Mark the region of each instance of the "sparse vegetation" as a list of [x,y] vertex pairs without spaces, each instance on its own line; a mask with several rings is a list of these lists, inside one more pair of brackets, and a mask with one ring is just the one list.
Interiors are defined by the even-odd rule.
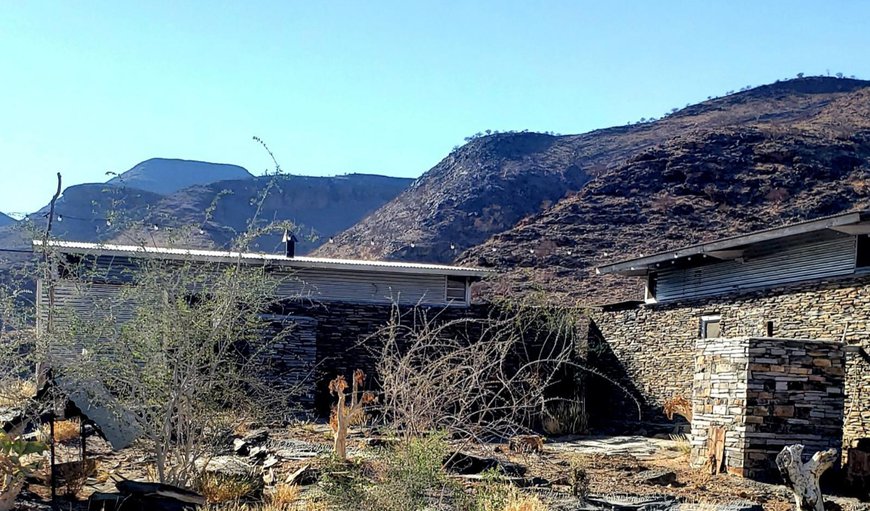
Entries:
[[239,501],[252,497],[258,496],[263,484],[256,474],[228,474],[217,472],[208,472],[200,475],[196,482],[195,486],[208,503],[216,504]]

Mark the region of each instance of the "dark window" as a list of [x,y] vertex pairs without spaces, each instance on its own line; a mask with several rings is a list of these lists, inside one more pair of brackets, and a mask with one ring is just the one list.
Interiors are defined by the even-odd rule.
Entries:
[[857,240],[856,267],[861,268],[870,267],[870,236],[864,235],[858,235]]
[[766,324],[766,333],[767,337],[773,337],[774,335],[774,325],[773,321],[767,321]]
[[701,321],[700,336],[703,338],[716,338],[721,336],[720,324],[721,316],[717,315],[711,315],[707,316],[702,316]]
[[646,301],[655,301],[657,292],[657,273],[650,273],[647,280],[646,295]]

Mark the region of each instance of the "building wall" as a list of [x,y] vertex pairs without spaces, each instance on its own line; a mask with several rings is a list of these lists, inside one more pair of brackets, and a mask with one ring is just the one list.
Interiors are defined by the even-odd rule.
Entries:
[[489,307],[481,305],[466,308],[444,307],[405,307],[373,304],[329,303],[318,303],[294,301],[284,304],[282,314],[303,315],[316,322],[316,363],[313,377],[315,410],[321,415],[327,415],[332,401],[328,391],[328,382],[338,375],[344,375],[349,382],[354,369],[362,369],[368,376],[367,384],[370,388],[375,385],[374,376],[383,340],[376,335],[395,317],[406,324],[423,321],[442,323],[457,319],[472,317],[485,318],[489,312]]
[[633,385],[645,405],[647,419],[661,418],[660,411],[664,401],[675,395],[691,396],[692,390],[695,342],[700,337],[700,316],[720,314],[721,337],[767,337],[767,323],[772,321],[772,336],[782,338],[844,340],[847,346],[846,364],[844,438],[845,446],[852,445],[857,439],[870,437],[870,298],[870,277],[855,277],[824,282],[813,282],[731,295],[658,304],[645,305],[624,310],[598,311],[593,313],[594,330],[618,364],[619,377]]
[[803,341],[757,338],[718,338],[697,340],[693,398],[692,445],[694,462],[701,466],[707,459],[710,427],[725,428],[725,463],[728,473],[757,479],[779,480],[775,459],[785,445],[802,444],[811,452],[841,447],[842,437],[845,351],[842,343],[830,341]]

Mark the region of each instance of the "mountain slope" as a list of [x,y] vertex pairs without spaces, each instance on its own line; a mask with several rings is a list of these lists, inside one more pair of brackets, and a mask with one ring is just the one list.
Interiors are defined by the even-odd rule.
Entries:
[[867,87],[870,83],[858,80],[813,77],[767,85],[689,107],[655,122],[605,129],[579,135],[553,136],[530,133],[510,133],[487,136],[472,141],[448,156],[419,179],[404,193],[335,239],[335,243],[320,248],[315,253],[326,256],[360,257],[449,262],[462,252],[510,229],[523,219],[540,213],[569,194],[580,192],[587,184],[617,171],[637,154],[678,137],[724,128],[757,125],[793,125],[818,115],[834,100]]
[[125,172],[109,180],[109,184],[139,189],[160,194],[170,194],[191,186],[208,184],[220,181],[231,180],[249,179],[253,177],[247,170],[241,167],[234,165],[175,159],[154,158],[142,162]]
[[[57,202],[51,235],[59,239],[93,242],[141,243],[208,248],[226,248],[238,234],[246,230],[261,198],[268,188],[259,216],[259,225],[272,221],[291,221],[300,227],[300,242],[297,247],[298,254],[303,254],[328,241],[329,237],[353,225],[403,191],[412,180],[372,175],[353,174],[336,177],[316,177],[298,176],[262,177],[233,181],[222,181],[203,186],[189,187],[169,195],[161,195],[143,190],[106,184],[86,184],[68,187]],[[0,228],[0,248],[29,248],[31,238],[45,229],[48,205],[17,225]],[[280,250],[280,233],[259,237],[251,248],[269,251]],[[212,210],[210,218],[206,220],[206,210]]]
[[0,227],[4,227],[5,226],[15,224],[16,220],[9,216],[2,213],[0,213]]
[[[290,221],[298,227],[300,241],[297,245],[297,254],[304,254],[327,242],[329,238],[355,224],[405,190],[412,180],[374,175],[351,174],[346,176],[328,177],[294,176],[262,177],[239,181],[224,181],[205,186],[191,187],[161,199],[146,214],[140,226],[130,228],[116,234],[113,241],[128,243],[153,242],[176,245],[226,248],[242,232],[246,231],[250,221],[257,213],[258,205],[265,190],[269,191],[260,209],[256,225],[260,226],[273,221]],[[266,251],[281,251],[281,232],[259,237],[251,248]],[[178,229],[184,226],[194,226],[180,238]],[[210,218],[206,219],[206,210],[211,210]],[[161,228],[153,231],[153,225]]]
[[784,115],[728,127],[688,131],[638,153],[617,167],[597,176],[582,191],[461,255],[461,262],[501,268],[503,272],[497,282],[493,282],[491,292],[547,290],[547,298],[565,303],[597,303],[642,297],[638,281],[594,276],[594,266],[613,261],[721,237],[870,206],[870,87],[839,96],[797,118]]

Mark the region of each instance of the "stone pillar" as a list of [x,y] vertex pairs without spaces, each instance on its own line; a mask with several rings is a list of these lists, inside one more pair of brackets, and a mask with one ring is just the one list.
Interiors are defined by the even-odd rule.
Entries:
[[725,463],[728,473],[762,480],[779,480],[775,457],[786,445],[802,444],[811,452],[840,447],[842,436],[845,372],[845,349],[840,342],[758,338],[737,338],[733,339],[702,339],[698,340],[693,395],[693,463],[702,464],[706,459],[707,432],[710,426],[720,426],[726,428]]

